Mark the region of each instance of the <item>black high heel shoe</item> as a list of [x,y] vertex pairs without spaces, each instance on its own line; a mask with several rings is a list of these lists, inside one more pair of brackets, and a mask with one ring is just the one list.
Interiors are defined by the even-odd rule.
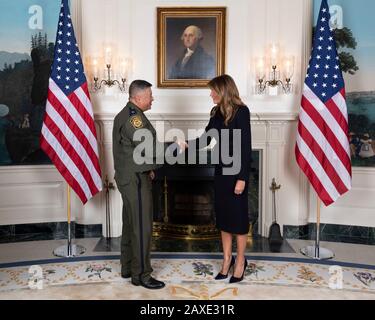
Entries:
[[220,272],[218,273],[214,279],[217,280],[222,280],[227,278],[230,270],[234,265],[235,263],[235,259],[232,255],[230,266],[229,266],[227,274],[223,274]]
[[230,278],[229,283],[234,283],[242,281],[244,276],[245,271],[247,267],[247,261],[245,258],[244,268],[243,272],[240,278],[238,278],[234,276],[233,276]]

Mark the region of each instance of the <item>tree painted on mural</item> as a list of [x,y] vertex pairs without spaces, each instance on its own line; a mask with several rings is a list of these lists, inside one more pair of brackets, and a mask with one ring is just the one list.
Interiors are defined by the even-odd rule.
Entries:
[[340,59],[341,69],[344,72],[353,75],[359,70],[357,63],[353,55],[349,52],[343,51],[345,48],[355,50],[357,46],[357,42],[352,32],[349,28],[345,27],[341,29],[336,28],[334,31],[334,35],[339,56]]
[[7,115],[10,125],[5,132],[5,142],[12,164],[25,164],[50,163],[49,159],[40,151],[39,142],[40,133],[48,90],[48,82],[51,66],[53,60],[54,46],[53,42],[48,42],[47,34],[39,33],[31,37],[30,46],[30,56],[31,60],[27,59],[22,60],[13,64],[5,63],[3,69],[0,69],[0,103],[9,107],[9,114]]
[[[344,49],[348,49],[355,50],[357,46],[357,42],[350,28],[345,27],[340,29],[333,26],[334,31],[333,32],[335,39],[339,57],[340,59],[340,64],[342,72],[347,73],[354,75],[359,69],[357,62],[353,54]],[[315,32],[315,26],[313,29],[313,36]]]

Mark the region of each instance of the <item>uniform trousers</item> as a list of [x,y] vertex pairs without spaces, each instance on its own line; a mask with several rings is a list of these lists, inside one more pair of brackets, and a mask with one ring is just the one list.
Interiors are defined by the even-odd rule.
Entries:
[[121,244],[121,270],[122,274],[130,273],[132,278],[138,281],[143,280],[147,280],[150,276],[153,270],[151,266],[150,255],[152,235],[153,214],[152,183],[148,173],[135,173],[130,178],[128,183],[118,186],[123,202],[123,207],[122,218],[123,222]]

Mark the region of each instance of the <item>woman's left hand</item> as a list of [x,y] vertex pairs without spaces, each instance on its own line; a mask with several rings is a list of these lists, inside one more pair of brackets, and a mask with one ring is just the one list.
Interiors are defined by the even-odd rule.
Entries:
[[155,172],[152,170],[150,171],[149,172],[149,178],[152,180],[154,180],[155,176]]
[[237,180],[235,188],[234,193],[238,195],[242,194],[243,190],[244,192],[245,186],[245,181],[241,180]]

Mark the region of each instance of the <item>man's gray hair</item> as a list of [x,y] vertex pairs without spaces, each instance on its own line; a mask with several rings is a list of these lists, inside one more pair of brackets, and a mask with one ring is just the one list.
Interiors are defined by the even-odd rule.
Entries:
[[181,36],[181,40],[183,40],[184,35],[185,31],[189,28],[191,28],[195,31],[194,32],[198,39],[199,40],[203,39],[203,34],[202,30],[198,27],[194,25],[189,25],[191,26],[186,27],[184,31]]
[[136,96],[139,92],[151,87],[152,87],[152,84],[144,80],[135,80],[130,84],[129,89],[129,98],[132,98]]

